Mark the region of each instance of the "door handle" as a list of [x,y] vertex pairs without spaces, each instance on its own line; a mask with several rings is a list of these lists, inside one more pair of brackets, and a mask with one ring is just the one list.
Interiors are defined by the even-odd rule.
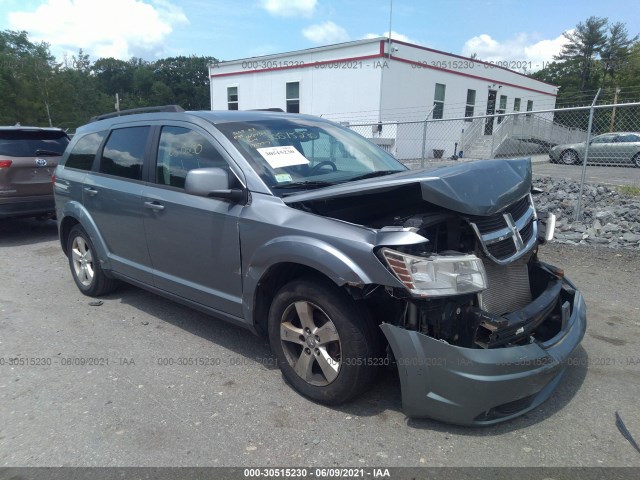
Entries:
[[99,191],[91,187],[85,187],[84,190],[88,195],[93,196],[97,195]]
[[144,202],[145,208],[147,208],[156,211],[161,211],[165,209],[166,208],[162,205],[156,202]]

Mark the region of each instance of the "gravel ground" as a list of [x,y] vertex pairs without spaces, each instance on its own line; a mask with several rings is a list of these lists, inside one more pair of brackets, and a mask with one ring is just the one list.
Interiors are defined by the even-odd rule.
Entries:
[[[102,306],[95,306],[75,288],[58,243],[54,223],[22,220],[0,222],[0,358],[44,359],[52,365],[0,366],[0,466],[539,466],[640,466],[640,456],[616,429],[614,415],[617,410],[636,439],[640,441],[640,296],[636,295],[640,254],[634,251],[553,244],[542,246],[541,258],[563,267],[587,298],[589,326],[582,347],[578,349],[562,383],[551,399],[534,411],[512,422],[489,428],[473,429],[450,426],[436,421],[407,419],[401,412],[398,376],[392,368],[384,372],[376,386],[357,401],[333,409],[317,405],[299,396],[284,383],[263,339],[134,287],[124,287],[103,299]],[[220,362],[209,366],[177,365],[178,358],[204,358]],[[74,358],[108,359],[108,365],[64,365]]]
[[582,204],[582,221],[574,221],[580,187],[579,182],[569,179],[560,179],[549,177],[539,177],[534,179],[534,185],[544,192],[534,197],[537,211],[554,213],[558,218],[556,238],[558,242],[573,244],[603,245],[613,248],[625,248],[638,249],[640,245],[640,197],[621,194],[616,187],[594,184],[585,184],[583,189]]

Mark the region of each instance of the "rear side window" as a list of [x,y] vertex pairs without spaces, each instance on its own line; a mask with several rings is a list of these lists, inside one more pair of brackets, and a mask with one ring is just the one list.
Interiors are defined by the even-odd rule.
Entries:
[[640,136],[639,136],[635,134],[626,134],[624,135],[620,135],[618,138],[618,142],[625,142],[623,143],[632,142],[640,142]]
[[73,148],[64,164],[65,168],[73,168],[81,170],[91,170],[94,159],[101,144],[107,132],[97,132],[85,136],[78,141]]
[[99,171],[102,173],[135,180],[142,180],[142,168],[144,160],[144,155],[149,131],[151,127],[144,127],[132,127],[113,130],[105,145],[100,164]]
[[61,131],[31,130],[0,130],[0,155],[19,157],[52,156],[61,156],[69,142],[67,135]]

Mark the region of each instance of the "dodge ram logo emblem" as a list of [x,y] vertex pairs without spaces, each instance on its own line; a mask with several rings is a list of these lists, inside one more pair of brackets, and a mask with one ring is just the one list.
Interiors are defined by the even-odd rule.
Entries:
[[46,166],[47,164],[47,160],[42,158],[36,158],[36,160],[35,161],[37,166],[42,167]]

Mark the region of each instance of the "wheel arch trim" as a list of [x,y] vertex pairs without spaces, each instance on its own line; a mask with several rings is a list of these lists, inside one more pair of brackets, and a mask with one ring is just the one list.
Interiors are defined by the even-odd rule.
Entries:
[[63,214],[59,224],[59,236],[63,251],[68,255],[67,248],[68,238],[65,238],[65,231],[64,227],[66,223],[72,220],[81,226],[89,236],[92,243],[101,266],[105,270],[110,270],[110,265],[106,243],[100,233],[98,228],[93,219],[85,207],[77,201],[70,201],[65,204],[63,210]]
[[[272,240],[256,251],[250,260],[246,275],[244,276],[243,295],[243,314],[248,323],[255,325],[259,324],[255,308],[261,282],[268,275],[272,268],[284,264],[291,264],[314,270],[328,278],[338,286],[351,285],[355,286],[378,283],[352,259],[334,246],[320,240],[301,236],[287,236]],[[389,278],[392,283],[394,279],[389,273]]]

